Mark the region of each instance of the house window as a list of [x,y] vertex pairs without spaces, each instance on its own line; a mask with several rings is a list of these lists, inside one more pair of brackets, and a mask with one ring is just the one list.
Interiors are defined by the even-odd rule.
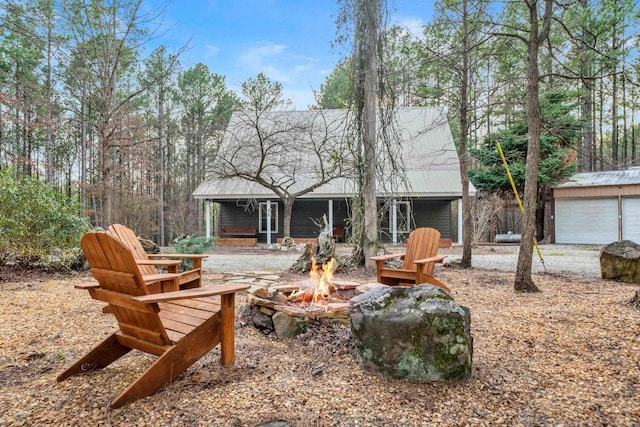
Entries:
[[[259,202],[259,233],[267,233],[267,202]],[[277,202],[271,202],[270,205],[271,233],[278,233],[278,206]]]
[[[402,233],[409,233],[411,230],[411,206],[409,201],[395,201],[396,213],[396,220],[397,232]],[[390,208],[389,218],[390,216],[389,226],[390,232],[394,233],[393,232],[393,205],[391,205]]]

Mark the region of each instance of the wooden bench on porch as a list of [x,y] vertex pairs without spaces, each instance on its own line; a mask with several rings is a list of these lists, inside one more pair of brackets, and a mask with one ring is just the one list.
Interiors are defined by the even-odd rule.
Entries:
[[256,236],[258,231],[256,226],[246,225],[227,225],[221,227],[220,232],[220,236],[252,236],[252,237]]
[[[250,225],[225,225],[220,228],[220,236],[216,241],[217,244],[221,246],[253,246],[257,245],[257,236],[258,230],[256,226]],[[222,237],[224,236],[230,236],[228,237]]]

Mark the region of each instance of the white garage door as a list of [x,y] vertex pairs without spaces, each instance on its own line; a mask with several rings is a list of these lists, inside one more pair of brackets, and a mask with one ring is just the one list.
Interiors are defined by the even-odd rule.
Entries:
[[607,244],[618,240],[618,199],[557,199],[555,209],[555,221],[556,243],[573,244]]
[[640,198],[632,198],[626,197],[622,199],[622,238],[626,240],[631,240],[637,243],[640,243]]

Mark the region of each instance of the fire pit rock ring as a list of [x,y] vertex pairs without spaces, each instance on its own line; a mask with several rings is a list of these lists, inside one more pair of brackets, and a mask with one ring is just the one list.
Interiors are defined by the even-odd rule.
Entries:
[[279,338],[290,338],[305,331],[310,321],[348,323],[348,312],[349,300],[356,295],[368,292],[372,289],[386,285],[375,283],[363,284],[333,279],[333,261],[322,266],[322,274],[314,262],[308,279],[292,283],[265,283],[260,280],[253,281],[247,295],[247,305],[243,310],[241,316],[245,317],[257,328],[267,333],[274,331]]

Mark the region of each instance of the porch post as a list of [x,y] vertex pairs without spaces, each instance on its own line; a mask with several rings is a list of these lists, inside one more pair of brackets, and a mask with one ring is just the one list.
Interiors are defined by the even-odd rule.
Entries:
[[329,229],[333,236],[333,201],[334,200],[330,199],[328,201],[328,225]]
[[462,198],[458,200],[458,244],[463,244],[463,211]]
[[397,242],[397,207],[396,200],[393,200],[391,209],[392,209],[391,215],[392,241],[395,245]]
[[266,220],[267,224],[266,225],[267,239],[267,243],[269,246],[272,242],[271,241],[271,205],[270,200],[267,200],[266,205],[266,216],[267,214]]
[[205,211],[204,216],[205,214],[206,234],[206,239],[211,238],[211,219],[210,210],[211,202],[207,200],[204,201],[205,205]]

